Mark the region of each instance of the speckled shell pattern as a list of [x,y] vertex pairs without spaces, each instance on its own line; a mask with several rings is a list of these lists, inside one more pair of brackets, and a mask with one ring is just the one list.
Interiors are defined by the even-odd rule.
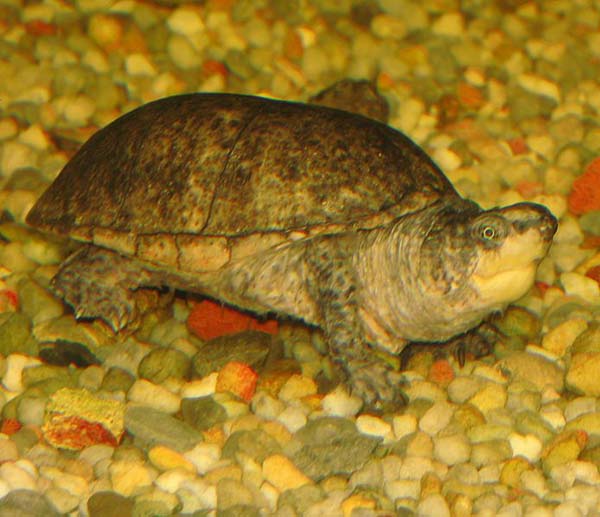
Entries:
[[[452,185],[423,151],[399,131],[365,117],[325,107],[233,94],[191,94],[165,98],[145,105],[122,116],[91,137],[65,167],[27,216],[28,224],[183,270],[213,270],[238,255],[247,255],[287,240],[322,232],[334,233],[350,229],[374,227],[446,197],[459,197]],[[231,249],[241,237],[253,241],[244,252]],[[195,260],[203,248],[208,248],[208,263],[199,265]],[[186,265],[186,254],[194,257],[194,265]],[[210,261],[211,249],[216,261]]]

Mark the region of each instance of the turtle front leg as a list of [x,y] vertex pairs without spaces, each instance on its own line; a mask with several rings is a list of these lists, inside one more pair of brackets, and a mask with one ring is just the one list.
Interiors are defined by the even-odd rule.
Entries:
[[151,278],[151,274],[115,252],[91,246],[85,246],[69,257],[52,280],[51,284],[54,291],[73,307],[76,318],[100,318],[107,322],[116,332],[136,321],[139,315],[140,297],[136,290],[142,285],[149,285]]
[[349,252],[333,237],[323,237],[307,245],[306,253],[307,281],[308,290],[315,301],[322,320],[321,324],[327,336],[330,354],[333,360],[347,375],[347,383],[352,393],[363,399],[366,408],[378,412],[392,410],[403,405],[405,401],[400,386],[400,374],[381,358],[377,356],[365,340],[358,314],[358,303],[356,293],[357,286]]

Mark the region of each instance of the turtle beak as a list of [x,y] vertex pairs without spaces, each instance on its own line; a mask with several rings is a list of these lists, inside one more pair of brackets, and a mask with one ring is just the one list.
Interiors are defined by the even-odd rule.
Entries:
[[531,229],[537,229],[543,242],[549,244],[557,230],[558,224],[557,220],[545,206],[535,203],[523,202],[500,209],[499,211],[511,224],[516,233],[522,234]]

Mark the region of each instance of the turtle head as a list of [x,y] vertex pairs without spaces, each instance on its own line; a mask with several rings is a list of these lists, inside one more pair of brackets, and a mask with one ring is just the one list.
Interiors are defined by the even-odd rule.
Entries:
[[[532,203],[520,203],[506,207],[483,211],[474,203],[466,201],[459,206],[443,207],[436,215],[435,222],[427,232],[421,248],[421,266],[425,266],[424,277],[434,278],[437,291],[465,302],[464,310],[489,311],[500,309],[524,295],[532,286],[538,264],[546,255],[557,227],[557,221],[546,207]],[[469,290],[475,296],[466,296],[465,289]]]
[[503,306],[523,296],[533,284],[538,264],[545,257],[557,228],[557,220],[545,206],[532,203],[519,203],[504,208],[485,211],[475,218],[472,225],[472,234],[478,245],[479,250],[477,263],[471,278],[472,284],[479,294],[481,304]]

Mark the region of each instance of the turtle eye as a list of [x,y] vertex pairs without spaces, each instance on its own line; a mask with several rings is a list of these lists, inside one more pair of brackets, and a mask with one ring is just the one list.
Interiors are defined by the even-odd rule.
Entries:
[[479,232],[482,239],[485,240],[491,241],[492,239],[493,241],[496,236],[496,230],[494,226],[487,224],[489,225],[482,225]]

